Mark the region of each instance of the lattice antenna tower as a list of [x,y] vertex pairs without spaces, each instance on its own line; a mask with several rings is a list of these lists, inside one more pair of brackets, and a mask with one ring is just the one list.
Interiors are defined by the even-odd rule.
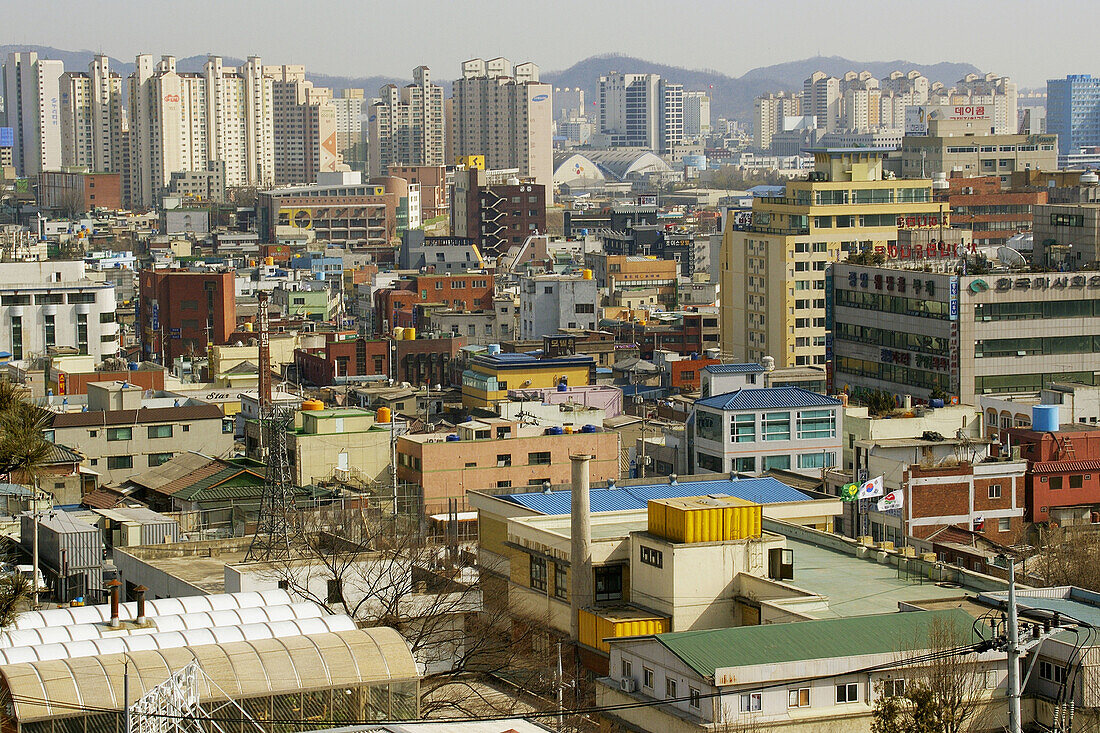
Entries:
[[273,404],[271,391],[270,340],[267,292],[258,295],[259,345],[259,421],[262,458],[267,466],[256,530],[246,556],[246,561],[269,561],[289,558],[291,554],[290,531],[294,498],[292,478],[287,449],[286,434],[294,419],[294,410],[286,408],[278,408]]

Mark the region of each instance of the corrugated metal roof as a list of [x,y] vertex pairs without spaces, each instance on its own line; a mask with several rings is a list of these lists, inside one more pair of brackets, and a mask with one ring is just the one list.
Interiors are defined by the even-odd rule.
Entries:
[[222,419],[225,415],[219,406],[211,404],[196,404],[177,407],[146,408],[119,410],[76,412],[53,414],[52,428],[84,427],[116,425],[124,425],[204,419]]
[[733,392],[710,397],[696,401],[697,405],[724,410],[750,410],[836,406],[841,404],[840,400],[797,387],[778,387],[774,388],[741,389]]
[[[591,493],[591,512],[600,512],[645,509],[650,499],[677,498],[715,494],[722,494],[762,504],[767,504],[810,500],[810,496],[775,479],[765,478],[682,482],[675,484],[666,483],[609,488],[592,488]],[[507,495],[499,497],[546,515],[569,514],[571,501],[571,489],[547,493],[537,492]]]
[[765,371],[764,366],[756,363],[744,363],[740,364],[714,364],[704,367],[705,371],[715,374],[754,373],[760,373]]
[[927,649],[933,645],[929,638],[933,627],[950,629],[960,644],[976,641],[973,616],[958,608],[934,611],[919,611],[808,621],[660,634],[654,638],[702,676],[712,676],[717,669],[777,663]]

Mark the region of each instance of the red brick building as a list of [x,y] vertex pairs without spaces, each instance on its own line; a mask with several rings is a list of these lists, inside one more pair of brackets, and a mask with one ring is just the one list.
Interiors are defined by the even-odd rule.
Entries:
[[379,289],[374,293],[375,321],[381,331],[383,324],[388,324],[390,329],[402,323],[411,323],[414,305],[432,303],[463,311],[474,311],[491,310],[493,306],[494,283],[492,274],[435,274],[417,275],[397,281],[392,288]]
[[926,467],[914,464],[903,472],[901,489],[904,493],[902,513],[904,534],[921,539],[927,538],[938,530],[950,526],[956,526],[979,533],[998,544],[1011,544],[1024,532],[1026,521],[1025,516],[1026,462],[1019,461],[985,461],[977,463],[963,462],[953,466]]
[[1032,230],[1032,206],[1047,203],[1047,191],[1018,192],[1002,191],[1000,176],[984,176],[979,177],[954,177],[948,179],[949,187],[946,192],[937,193],[936,199],[947,202],[950,206],[952,225],[958,228],[973,230],[973,242],[978,245],[1000,245],[1016,234]]
[[682,392],[689,392],[698,391],[701,386],[701,371],[708,365],[722,363],[717,359],[712,359],[697,355],[695,358],[685,359],[666,363],[669,371],[669,385],[675,390]]
[[226,344],[236,325],[236,310],[233,272],[196,272],[163,270],[143,270],[139,275],[138,325],[142,346],[142,359],[168,365],[180,355],[205,356],[209,344],[217,345]]
[[61,171],[44,171],[38,175],[38,199],[41,207],[66,214],[89,212],[98,208],[102,209],[117,210],[122,208],[121,187],[121,175],[116,173],[67,172]]
[[455,171],[453,194],[450,207],[451,235],[476,239],[482,254],[488,257],[502,255],[513,245],[521,244],[532,233],[546,233],[546,197],[545,186],[529,182],[490,184],[487,172],[479,169]]
[[1025,428],[1010,428],[1002,432],[1010,446],[1019,448],[1021,457],[1029,461],[1026,503],[1029,521],[1037,523],[1052,521],[1064,525],[1100,524],[1100,430],[1097,426],[1071,423],[1061,425],[1058,432],[1040,432]]
[[643,324],[626,320],[613,321],[602,328],[615,334],[616,341],[623,343],[636,343],[643,359],[652,359],[656,349],[670,350],[685,356],[704,353],[705,349],[719,347],[719,334],[718,315],[713,313],[702,313],[682,312],[668,315],[668,319],[660,321],[652,320]]
[[419,166],[393,165],[388,168],[388,176],[405,179],[409,184],[419,184],[422,219],[426,221],[439,216],[446,216],[448,212],[448,206],[446,172],[445,166]]
[[465,337],[409,340],[377,339],[330,340],[323,349],[294,351],[299,381],[319,386],[328,386],[335,383],[337,377],[364,377],[374,375],[390,376],[390,358],[396,358],[393,377],[396,382],[407,382],[414,385],[435,384],[450,385],[449,367],[466,343]]

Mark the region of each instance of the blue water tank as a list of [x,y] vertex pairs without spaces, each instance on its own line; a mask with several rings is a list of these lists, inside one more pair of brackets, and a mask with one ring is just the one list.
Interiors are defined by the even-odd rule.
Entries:
[[562,435],[564,432],[562,427],[558,426],[553,426],[546,429],[545,434],[550,435]]
[[131,371],[137,370],[139,366],[140,365],[136,362],[128,362],[128,369]]
[[929,400],[929,406],[933,408],[940,408],[944,407],[944,400],[939,398]]
[[488,344],[485,352],[489,355],[497,355],[501,353],[501,348],[499,344]]
[[597,426],[590,424],[585,424],[581,429],[581,433],[593,433],[597,432]]
[[1032,429],[1041,432],[1057,432],[1060,426],[1059,413],[1059,405],[1036,404],[1032,408]]
[[568,386],[563,380],[557,384],[556,391],[561,392],[568,392]]
[[449,434],[445,437],[447,442],[456,442],[461,440],[460,436],[456,434]]

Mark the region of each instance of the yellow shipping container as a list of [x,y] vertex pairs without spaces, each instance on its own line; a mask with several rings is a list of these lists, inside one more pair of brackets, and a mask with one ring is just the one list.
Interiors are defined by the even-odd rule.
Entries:
[[670,619],[631,607],[618,607],[613,609],[602,610],[596,613],[583,609],[579,611],[580,629],[580,643],[607,653],[610,647],[603,639],[657,634],[669,631]]
[[762,531],[762,505],[733,497],[703,496],[652,500],[648,502],[648,531],[652,534],[679,543],[711,542],[746,539],[760,536]]

